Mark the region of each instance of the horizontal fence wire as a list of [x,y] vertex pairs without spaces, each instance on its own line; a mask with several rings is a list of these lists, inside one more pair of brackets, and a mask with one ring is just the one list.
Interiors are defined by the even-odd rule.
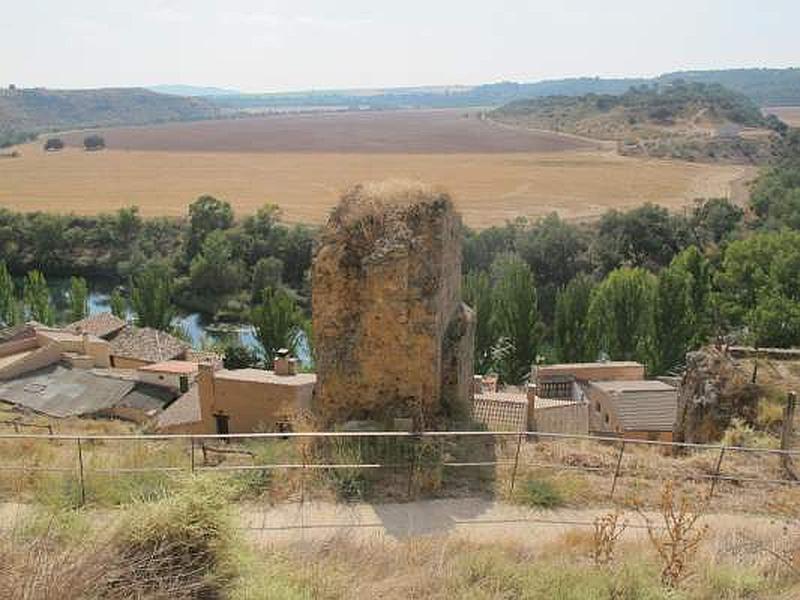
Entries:
[[[653,440],[534,431],[442,431],[408,432],[368,431],[364,432],[316,432],[209,434],[155,434],[127,435],[0,433],[0,441],[11,442],[18,441],[51,443],[77,446],[73,466],[59,465],[0,464],[0,472],[58,473],[75,475],[83,503],[86,496],[86,480],[96,476],[101,477],[156,473],[218,472],[222,473],[292,471],[363,471],[411,469],[408,486],[410,491],[413,470],[433,466],[447,469],[500,468],[511,470],[510,492],[514,492],[514,485],[519,467],[569,472],[582,472],[608,476],[610,487],[609,499],[613,499],[618,479],[648,479],[669,477],[688,482],[709,481],[711,485],[709,496],[713,495],[717,483],[797,486],[800,482],[792,477],[779,478],[785,471],[771,473],[763,469],[763,463],[745,464],[736,474],[721,468],[723,458],[738,454],[753,457],[800,457],[800,451]],[[343,456],[340,462],[325,462],[322,455],[275,458],[275,462],[266,462],[251,451],[203,446],[207,442],[230,443],[285,440],[391,440],[411,442],[438,440],[435,446],[440,453],[434,463],[426,463],[418,452],[378,461],[368,455],[359,454],[358,458]],[[165,449],[163,442],[179,442],[178,453],[164,456],[183,461],[178,464],[149,465],[138,463],[117,466],[102,462],[94,467],[86,454],[106,443],[139,443],[152,459]],[[713,454],[715,467],[704,472],[681,470],[681,465],[675,464],[661,469],[647,465],[644,457],[631,452],[636,447],[656,449],[666,456],[668,450],[685,452],[691,450]],[[485,447],[494,446],[495,454],[490,457],[479,454],[481,448],[471,448],[472,455],[452,456],[444,452],[445,441],[468,439],[486,440]],[[256,464],[206,464],[205,451],[222,457],[231,456],[251,460]],[[541,449],[539,442],[550,442],[545,456],[521,456],[520,448]],[[592,450],[577,447],[569,442],[591,442],[600,446]],[[203,450],[203,464],[196,464],[196,456]]]

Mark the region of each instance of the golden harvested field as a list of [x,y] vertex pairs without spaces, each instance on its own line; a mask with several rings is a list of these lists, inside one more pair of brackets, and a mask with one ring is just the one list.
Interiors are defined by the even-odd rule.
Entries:
[[770,107],[763,110],[770,114],[774,114],[790,126],[795,127],[800,127],[800,107]]
[[[19,210],[38,210],[88,214],[111,211],[123,206],[138,205],[144,215],[184,215],[189,202],[205,192],[229,201],[241,215],[269,202],[280,205],[288,222],[321,223],[345,186],[362,181],[396,178],[422,180],[448,188],[469,226],[486,227],[520,216],[537,217],[555,210],[567,218],[595,217],[611,207],[632,207],[648,200],[678,209],[697,197],[728,195],[732,184],[753,171],[747,167],[706,165],[627,158],[593,148],[582,140],[553,140],[553,134],[518,132],[454,115],[446,123],[424,116],[418,124],[406,115],[402,121],[392,114],[385,123],[371,115],[370,127],[333,120],[331,115],[304,118],[304,127],[273,118],[180,124],[102,131],[110,149],[86,154],[72,145],[62,152],[45,154],[38,143],[20,147],[21,158],[0,159],[0,205]],[[270,138],[268,119],[288,133]],[[350,126],[360,143],[343,138]],[[68,143],[81,140],[82,134],[64,135]],[[426,138],[426,123],[434,133]],[[250,136],[241,128],[250,123]],[[312,128],[315,119],[326,124]]]

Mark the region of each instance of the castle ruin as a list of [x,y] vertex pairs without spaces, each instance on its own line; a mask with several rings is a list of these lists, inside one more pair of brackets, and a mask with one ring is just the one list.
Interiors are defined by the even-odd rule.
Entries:
[[386,183],[357,186],[345,193],[321,233],[313,261],[313,325],[318,379],[315,391],[315,408],[327,421],[413,419],[416,428],[431,427],[438,419],[465,416],[468,406],[473,368],[473,351],[475,320],[473,311],[461,302],[461,221],[446,193],[415,184]]

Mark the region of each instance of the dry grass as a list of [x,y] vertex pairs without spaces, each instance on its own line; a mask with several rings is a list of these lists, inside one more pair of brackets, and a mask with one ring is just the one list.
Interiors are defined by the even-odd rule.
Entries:
[[631,208],[649,200],[678,210],[697,197],[727,196],[737,181],[753,171],[746,167],[719,166],[624,158],[609,152],[581,151],[538,153],[444,154],[360,153],[262,153],[129,151],[111,149],[88,154],[72,148],[55,154],[44,154],[38,145],[21,146],[21,158],[0,161],[0,206],[23,211],[39,210],[63,213],[95,214],[137,204],[144,216],[185,216],[188,204],[203,193],[227,199],[240,214],[252,213],[266,202],[279,204],[289,222],[321,223],[335,205],[341,191],[359,182],[384,179],[404,179],[428,181],[448,189],[468,225],[482,228],[522,216],[534,218],[554,211],[573,219],[597,217],[610,208]]
[[549,599],[553,600],[616,599],[720,599],[773,598],[796,591],[796,576],[777,573],[757,558],[740,554],[725,556],[717,554],[711,545],[704,548],[697,562],[697,574],[680,590],[668,590],[661,584],[653,551],[644,542],[627,542],[619,546],[615,568],[597,568],[592,564],[591,538],[569,531],[559,540],[538,552],[499,540],[488,545],[450,538],[428,537],[413,538],[389,547],[379,543],[355,543],[343,537],[322,545],[299,544],[271,547],[256,561],[250,575],[241,580],[233,598],[310,598],[328,600],[351,598],[412,598],[420,600],[459,598],[482,599]]

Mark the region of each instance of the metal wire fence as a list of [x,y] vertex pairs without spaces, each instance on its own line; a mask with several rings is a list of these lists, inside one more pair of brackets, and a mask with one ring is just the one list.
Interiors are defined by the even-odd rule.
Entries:
[[410,499],[436,490],[443,495],[455,489],[462,495],[502,492],[512,497],[521,477],[529,477],[531,473],[581,473],[592,479],[594,492],[612,500],[619,495],[621,482],[659,481],[670,478],[704,486],[709,498],[723,485],[742,490],[745,486],[798,486],[787,467],[800,457],[800,451],[670,442],[540,432],[432,431],[428,432],[314,432],[207,435],[83,435],[0,433],[0,494],[7,496],[28,494],[34,500],[52,488],[55,478],[62,489],[68,488],[80,506],[88,502],[121,502],[177,474],[209,472],[244,478],[255,488],[282,485],[284,501],[303,501],[315,493],[316,474],[323,474],[335,483],[343,499],[364,499],[366,486],[383,491],[383,497]]

